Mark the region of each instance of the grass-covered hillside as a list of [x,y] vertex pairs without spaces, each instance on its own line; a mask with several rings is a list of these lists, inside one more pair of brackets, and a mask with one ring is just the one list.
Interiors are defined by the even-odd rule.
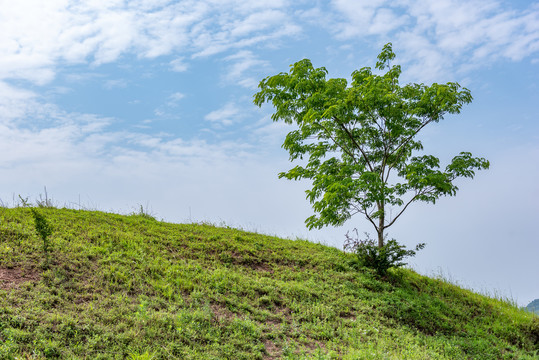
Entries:
[[43,254],[43,239],[36,233],[33,216],[28,208],[0,208],[0,359],[254,359],[539,359],[539,321],[537,316],[500,301],[480,296],[444,281],[421,276],[409,270],[392,271],[386,278],[378,279],[371,272],[354,270],[353,256],[334,248],[302,241],[293,241],[226,228],[193,224],[182,225],[159,222],[143,214],[126,216],[94,212],[46,208],[37,209],[53,227],[49,237],[51,249],[49,260]]

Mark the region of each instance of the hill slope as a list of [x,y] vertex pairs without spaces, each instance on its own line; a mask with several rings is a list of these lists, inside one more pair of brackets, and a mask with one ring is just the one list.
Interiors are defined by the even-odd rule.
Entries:
[[537,317],[500,301],[486,298],[443,281],[421,276],[409,270],[394,271],[385,279],[377,279],[370,272],[353,270],[353,256],[333,248],[307,242],[287,240],[225,228],[193,224],[181,225],[158,222],[146,216],[128,216],[62,209],[38,209],[54,227],[49,265],[43,256],[41,239],[36,235],[30,211],[24,208],[0,209],[0,359],[28,358],[149,359],[442,359],[535,359],[539,353],[539,322]]
[[536,314],[539,315],[539,299],[535,299],[526,306],[526,308],[527,310]]

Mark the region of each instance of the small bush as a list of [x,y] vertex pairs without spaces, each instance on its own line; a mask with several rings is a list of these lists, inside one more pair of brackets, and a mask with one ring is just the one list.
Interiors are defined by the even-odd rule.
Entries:
[[46,255],[50,252],[50,242],[48,238],[52,233],[52,226],[48,222],[45,217],[41,214],[35,209],[31,208],[30,210],[34,219],[36,231],[43,240],[43,250]]
[[394,267],[401,267],[407,264],[402,259],[415,256],[416,252],[424,248],[425,244],[423,243],[417,244],[415,250],[406,250],[405,246],[400,244],[394,239],[388,240],[383,247],[378,247],[377,242],[371,238],[368,233],[365,233],[366,239],[360,239],[356,228],[354,230],[357,236],[353,237],[347,233],[345,243],[343,249],[355,252],[357,256],[356,263],[359,267],[367,267],[375,270],[378,275],[382,276],[386,274],[388,269]]

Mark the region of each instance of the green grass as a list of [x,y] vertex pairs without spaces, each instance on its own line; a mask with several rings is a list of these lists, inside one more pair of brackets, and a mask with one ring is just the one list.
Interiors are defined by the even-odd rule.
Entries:
[[507,302],[478,295],[443,280],[425,277],[407,269],[393,270],[382,280],[367,271],[356,272],[350,264],[354,257],[334,248],[299,240],[295,241],[209,225],[187,224],[182,225],[159,222],[144,214],[125,216],[96,212],[46,208],[38,209],[55,231],[49,236],[50,252],[48,262],[28,208],[0,208],[0,359],[246,359],[539,359],[539,321],[537,316],[520,310]]

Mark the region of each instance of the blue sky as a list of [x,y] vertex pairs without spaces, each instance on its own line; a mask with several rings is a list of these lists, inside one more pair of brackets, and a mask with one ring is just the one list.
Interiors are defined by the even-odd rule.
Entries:
[[334,0],[330,1],[261,1],[207,0],[194,1],[48,0],[0,1],[0,198],[4,204],[14,204],[18,195],[37,199],[45,187],[58,205],[128,213],[143,205],[159,218],[174,222],[209,221],[292,238],[297,236],[341,247],[347,230],[373,231],[361,218],[354,218],[342,227],[308,232],[302,222],[312,213],[303,193],[309,184],[276,179],[278,173],[292,166],[280,144],[291,127],[270,121],[271,107],[256,108],[251,99],[261,78],[287,70],[289,65],[305,57],[328,69],[330,77],[348,77],[354,69],[373,65],[384,43],[391,42],[404,71],[400,81],[426,83],[456,81],[470,89],[475,100],[457,116],[450,116],[420,134],[426,150],[446,161],[462,150],[490,159],[491,169],[461,183],[457,197],[441,199],[436,205],[419,205],[409,209],[391,230],[389,235],[410,246],[426,241],[427,247],[411,263],[420,273],[444,275],[461,284],[492,295],[509,297],[524,305],[539,296],[539,240],[536,223],[539,210],[539,3],[530,1],[440,0],[435,2]]

